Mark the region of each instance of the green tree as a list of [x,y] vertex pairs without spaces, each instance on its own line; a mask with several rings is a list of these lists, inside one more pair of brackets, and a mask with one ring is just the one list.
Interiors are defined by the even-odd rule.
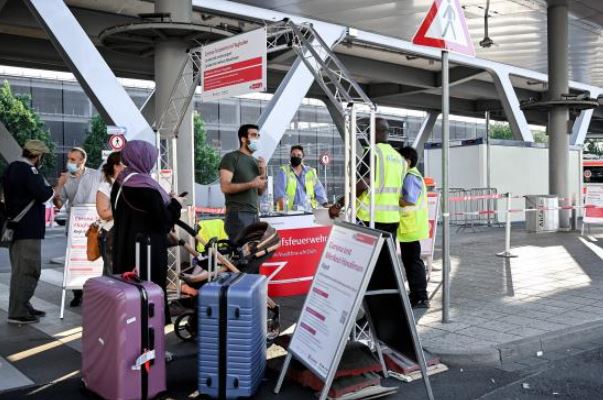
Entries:
[[[3,85],[0,88],[0,119],[7,129],[14,137],[20,146],[23,146],[27,140],[34,139],[43,141],[48,147],[51,153],[45,156],[43,164],[40,170],[42,174],[47,176],[52,173],[55,165],[55,147],[49,132],[40,118],[30,105],[31,102],[29,96],[24,96],[14,95],[8,82],[4,81]],[[0,165],[0,173],[3,173],[5,165]]]
[[490,124],[489,131],[489,137],[493,139],[509,140],[513,140],[513,135],[510,126],[506,123],[495,122]]
[[218,151],[212,147],[207,142],[207,137],[204,122],[200,115],[195,112],[193,117],[194,137],[194,151],[195,173],[195,182],[202,184],[209,184],[215,181],[218,177],[218,169],[220,158]]
[[90,122],[90,128],[86,131],[87,135],[83,145],[84,150],[88,153],[87,166],[94,168],[100,167],[102,160],[102,150],[106,148],[108,138],[106,130],[106,125],[102,118],[98,115],[95,115]]
[[534,138],[535,143],[548,143],[548,135],[545,133],[547,132],[539,131],[532,131]]

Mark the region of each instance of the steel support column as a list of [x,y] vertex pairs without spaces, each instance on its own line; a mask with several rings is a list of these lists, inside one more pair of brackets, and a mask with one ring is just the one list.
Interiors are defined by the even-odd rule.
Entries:
[[[547,12],[549,91],[549,100],[561,100],[563,94],[569,93],[568,65],[568,9],[567,0],[549,0]],[[549,113],[548,129],[549,139],[549,193],[560,196],[560,205],[568,205],[570,196],[569,189],[569,141],[568,126],[569,114],[568,107],[563,105],[553,107]],[[559,220],[560,228],[565,229],[570,229],[570,214],[566,211],[561,211]]]
[[136,106],[117,79],[88,36],[63,0],[25,0],[24,2],[38,19],[67,66],[76,77],[83,89],[105,121],[112,124],[127,127],[126,137],[131,140],[140,139],[155,143],[153,131]]
[[423,156],[424,150],[424,146],[427,141],[432,134],[434,127],[440,113],[436,111],[429,111],[423,121],[421,125],[418,133],[416,137],[413,142],[412,147],[416,149],[419,156],[419,160],[421,160]]
[[[172,131],[168,137],[160,137],[158,145],[163,157],[159,157],[165,164],[157,167],[173,169],[172,191],[176,193],[188,192],[187,201],[184,206],[194,205],[195,190],[194,185],[194,157],[192,113],[192,101],[185,114],[177,134],[177,138],[172,137]],[[154,97],[155,115],[158,119],[165,114],[170,102],[174,88],[181,77],[183,63],[188,59],[187,50],[188,43],[175,39],[165,39],[157,42],[155,46],[155,90]],[[192,19],[192,0],[155,0],[155,13],[169,13],[171,22],[179,22],[190,23]],[[168,258],[168,285],[168,289],[175,290],[177,297],[180,292],[179,282],[180,262],[182,256],[186,256],[185,252],[179,253],[179,249],[171,249]],[[182,217],[185,221],[188,217],[183,209]],[[186,68],[192,69],[192,62]],[[162,150],[161,141],[166,148]]]
[[8,130],[0,120],[0,156],[3,157],[7,164],[20,159],[22,152],[22,148],[15,139],[13,135]]
[[[260,148],[257,155],[269,160],[279,143],[285,131],[290,123],[311,86],[315,78],[299,56],[282,81],[266,108],[258,120],[258,124],[262,133],[260,141]],[[344,33],[344,29],[320,29],[320,26],[314,26],[317,32],[328,46],[333,46],[336,42]]]
[[579,116],[576,119],[573,126],[570,141],[570,145],[583,145],[585,141],[588,130],[594,111],[593,109],[581,111]]

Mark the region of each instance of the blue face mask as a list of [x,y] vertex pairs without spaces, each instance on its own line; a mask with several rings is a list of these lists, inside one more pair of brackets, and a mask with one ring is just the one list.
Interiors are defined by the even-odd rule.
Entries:
[[72,174],[75,174],[78,170],[79,169],[77,164],[73,163],[67,163],[67,171]]
[[252,153],[257,151],[259,146],[259,140],[255,139],[251,139],[248,144],[248,147],[249,149]]

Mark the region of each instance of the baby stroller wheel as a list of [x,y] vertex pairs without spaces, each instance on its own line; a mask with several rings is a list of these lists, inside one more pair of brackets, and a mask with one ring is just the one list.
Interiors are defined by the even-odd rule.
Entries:
[[174,331],[177,337],[183,341],[194,341],[197,335],[197,315],[195,311],[189,311],[184,313],[177,317],[174,323]]

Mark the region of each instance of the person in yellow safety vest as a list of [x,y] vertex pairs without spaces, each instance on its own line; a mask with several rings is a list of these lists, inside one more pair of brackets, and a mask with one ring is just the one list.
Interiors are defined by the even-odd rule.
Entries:
[[[400,219],[400,208],[399,201],[402,190],[402,183],[408,168],[407,163],[404,159],[388,142],[390,129],[387,120],[383,118],[376,118],[375,125],[376,156],[375,161],[375,211],[374,216],[375,228],[392,234],[395,239]],[[370,200],[368,190],[369,186],[365,180],[361,179],[355,184],[358,197],[357,208],[357,219],[368,225],[370,220]],[[359,175],[368,177],[369,158],[367,154],[358,168]],[[328,210],[331,218],[337,217],[343,204],[343,198]]]
[[400,153],[408,163],[410,168],[403,181],[402,196],[399,201],[401,208],[400,220],[397,234],[397,238],[400,244],[402,262],[406,272],[410,290],[409,296],[413,308],[429,308],[430,304],[427,292],[427,283],[425,266],[421,256],[421,240],[429,238],[430,231],[428,202],[426,186],[423,177],[416,167],[418,160],[417,151],[411,147],[405,147],[400,150]]
[[[204,219],[206,220],[201,220],[197,223],[200,229],[199,236],[206,242],[216,237],[219,240],[224,240],[229,238],[225,230],[224,225],[224,221],[221,219]],[[196,246],[196,250],[201,253],[205,250],[205,246],[199,241]]]
[[282,165],[277,176],[274,186],[274,197],[279,210],[285,210],[285,199],[287,199],[287,210],[294,210],[300,208],[306,209],[310,207],[315,209],[319,203],[324,206],[328,205],[325,190],[318,177],[316,169],[303,164],[304,152],[303,146],[298,144],[291,147],[290,154],[290,164]]
[[[407,164],[403,157],[388,143],[389,135],[389,125],[386,119],[377,118],[375,122],[375,137],[376,145],[375,149],[374,182],[375,189],[374,206],[374,214],[375,228],[395,235],[400,221],[400,211],[399,200],[402,189],[402,183],[407,171]],[[357,218],[368,226],[370,219],[370,198],[366,181],[360,180],[357,185],[358,200],[357,205]],[[369,160],[367,156],[365,162],[361,163],[358,171],[362,175],[368,172]]]

